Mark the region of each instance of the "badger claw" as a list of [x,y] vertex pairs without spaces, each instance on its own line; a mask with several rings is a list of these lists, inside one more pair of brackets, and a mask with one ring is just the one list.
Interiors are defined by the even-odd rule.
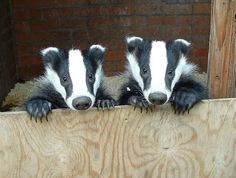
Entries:
[[140,108],[140,112],[142,113],[144,108],[145,110],[146,108],[146,113],[148,112],[148,108],[151,107],[146,99],[142,96],[131,96],[128,101],[128,103],[134,107],[134,111],[136,108]]
[[175,113],[180,114],[185,114],[186,110],[189,114],[191,108],[198,102],[198,99],[194,93],[190,93],[183,90],[179,90],[175,92],[174,91],[171,102]]
[[33,117],[36,123],[38,118],[42,123],[43,117],[46,117],[47,122],[48,120],[47,115],[52,112],[51,110],[52,105],[49,101],[41,99],[31,99],[33,100],[29,100],[26,104],[26,110],[30,116],[30,119],[31,121]]
[[103,100],[97,100],[96,104],[95,105],[97,108],[97,110],[103,109],[101,110],[115,108],[116,103],[114,99],[105,99]]

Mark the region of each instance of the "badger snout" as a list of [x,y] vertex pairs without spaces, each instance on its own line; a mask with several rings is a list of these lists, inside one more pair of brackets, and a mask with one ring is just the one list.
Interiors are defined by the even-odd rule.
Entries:
[[161,105],[165,103],[167,99],[167,95],[163,93],[159,92],[154,92],[156,93],[152,93],[148,96],[150,97],[148,98],[151,103],[157,105]]
[[80,96],[82,97],[78,97],[74,99],[73,98],[72,104],[75,109],[80,110],[85,110],[89,108],[90,108],[90,107],[92,103],[92,101],[89,97],[85,96]]

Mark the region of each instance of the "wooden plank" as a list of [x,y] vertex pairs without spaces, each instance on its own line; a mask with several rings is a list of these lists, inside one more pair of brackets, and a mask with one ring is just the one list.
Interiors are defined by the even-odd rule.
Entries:
[[49,118],[49,122],[37,123],[29,119],[28,115],[24,112],[0,113],[0,177],[22,177],[26,178],[31,177],[90,177],[94,178],[101,177],[123,178],[164,177],[193,178],[232,178],[236,176],[236,99],[215,100],[206,101],[196,106],[189,114],[181,115],[175,115],[169,105],[164,106],[157,108],[151,113],[143,113],[130,107],[119,108],[111,111],[98,111],[94,110],[87,112],[78,112],[66,110],[55,110]]
[[211,28],[209,45],[208,78],[208,84],[211,94],[213,98],[236,97],[236,0],[212,0],[211,24]]

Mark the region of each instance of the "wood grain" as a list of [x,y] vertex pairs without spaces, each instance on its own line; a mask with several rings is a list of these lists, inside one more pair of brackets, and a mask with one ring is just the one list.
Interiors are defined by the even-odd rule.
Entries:
[[211,28],[209,44],[208,74],[208,84],[211,94],[213,98],[217,98],[236,97],[236,0],[212,0],[211,23]]
[[174,114],[170,106],[168,105],[156,108],[153,112],[143,113],[130,107],[118,108],[111,111],[98,111],[94,110],[87,112],[78,112],[66,110],[54,110],[47,123],[45,120],[43,123],[31,121],[25,112],[0,113],[0,176],[1,178],[56,177],[127,178],[150,178],[154,177],[163,178],[232,178],[236,176],[236,99],[227,99],[223,100],[216,100],[206,101],[198,105],[191,110],[190,114],[180,115]]

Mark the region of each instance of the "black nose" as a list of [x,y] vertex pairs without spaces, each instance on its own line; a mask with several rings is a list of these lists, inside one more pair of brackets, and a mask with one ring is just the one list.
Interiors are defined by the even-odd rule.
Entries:
[[81,96],[83,97],[78,97],[74,99],[73,98],[72,104],[75,109],[80,110],[85,110],[89,108],[91,106],[92,102],[90,98],[86,96]]
[[159,92],[154,92],[156,93],[151,93],[149,96],[149,100],[152,104],[161,105],[165,103],[167,99],[167,95],[163,93]]

